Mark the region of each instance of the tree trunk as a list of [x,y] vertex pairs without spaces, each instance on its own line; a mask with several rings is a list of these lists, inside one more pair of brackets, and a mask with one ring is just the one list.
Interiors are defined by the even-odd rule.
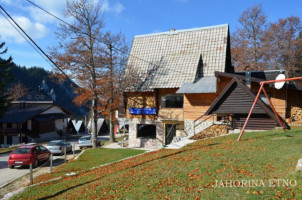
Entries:
[[92,121],[91,119],[92,126],[92,130],[91,137],[92,147],[95,148],[97,147],[97,122],[98,118],[97,114],[96,101],[97,100],[93,99],[92,104]]
[[113,111],[112,107],[113,103],[113,62],[112,51],[112,47],[113,46],[109,45],[110,57],[110,61],[109,59],[110,65],[110,141],[111,143],[115,142],[114,128],[113,123]]

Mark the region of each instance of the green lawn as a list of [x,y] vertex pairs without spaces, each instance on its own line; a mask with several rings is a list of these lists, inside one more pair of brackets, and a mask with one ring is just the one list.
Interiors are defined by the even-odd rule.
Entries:
[[[50,199],[54,198],[63,199],[185,199],[302,199],[302,175],[294,171],[298,159],[302,157],[302,128],[295,128],[285,133],[279,130],[244,134],[241,142],[236,141],[238,135],[234,135],[198,141],[178,150],[169,150],[165,149],[143,155],[83,173],[73,177],[66,177],[61,180],[43,184],[26,189],[22,194],[17,195],[14,199],[37,199],[41,198]],[[215,187],[216,180],[225,182],[229,180],[252,181],[264,182],[264,186],[259,187],[247,186],[225,186]],[[280,179],[298,184],[294,187],[282,182],[278,186],[269,187],[270,179]]]
[[54,173],[52,174],[46,174],[39,177],[35,180],[35,183],[39,182],[53,178],[72,172],[76,172],[88,170],[93,167],[97,167],[101,165],[109,163],[123,159],[132,156],[144,153],[145,152],[144,150],[124,149],[114,149],[99,148],[95,149],[87,149],[77,160],[73,160],[65,164],[61,165],[58,167],[54,168]]

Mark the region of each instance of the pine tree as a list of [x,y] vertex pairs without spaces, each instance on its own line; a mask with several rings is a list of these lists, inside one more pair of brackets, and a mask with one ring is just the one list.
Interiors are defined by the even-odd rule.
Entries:
[[[12,81],[12,74],[10,73],[10,69],[12,65],[11,60],[12,62],[12,58],[10,57],[7,59],[0,59],[0,117],[4,116],[2,115],[4,114],[9,102],[8,101],[9,93],[8,95],[7,87],[9,82]],[[5,44],[3,41],[0,45],[0,53],[1,55],[6,53],[7,52],[7,48],[6,48],[3,50]]]

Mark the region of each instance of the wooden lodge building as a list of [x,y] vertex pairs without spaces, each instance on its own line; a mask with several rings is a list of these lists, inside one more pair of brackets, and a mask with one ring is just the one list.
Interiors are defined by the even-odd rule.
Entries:
[[[241,128],[252,104],[255,94],[258,90],[260,81],[274,79],[279,72],[252,72],[251,83],[248,87],[245,83],[245,73],[235,73],[231,61],[229,28],[227,24],[215,26],[181,30],[171,30],[167,32],[135,36],[127,63],[126,76],[131,78],[131,85],[124,93],[126,116],[129,126],[129,147],[150,147],[159,148],[172,142],[178,138],[191,136],[196,134],[220,120],[229,120],[230,128],[236,129]],[[291,118],[291,107],[299,105],[296,96],[300,95],[300,91],[292,85],[291,87],[287,86],[286,89],[278,90],[266,85],[266,89],[277,111],[284,121]],[[280,125],[263,96],[257,103],[254,114],[248,124],[247,129],[271,129]]]

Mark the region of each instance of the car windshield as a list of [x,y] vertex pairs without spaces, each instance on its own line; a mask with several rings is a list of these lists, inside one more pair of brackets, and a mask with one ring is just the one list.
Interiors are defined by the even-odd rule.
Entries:
[[17,149],[12,153],[17,154],[29,154],[31,149],[29,148],[19,148]]
[[82,138],[78,139],[81,141],[90,140],[90,137],[84,137]]
[[61,142],[50,142],[49,141],[48,146],[60,146],[61,144]]

